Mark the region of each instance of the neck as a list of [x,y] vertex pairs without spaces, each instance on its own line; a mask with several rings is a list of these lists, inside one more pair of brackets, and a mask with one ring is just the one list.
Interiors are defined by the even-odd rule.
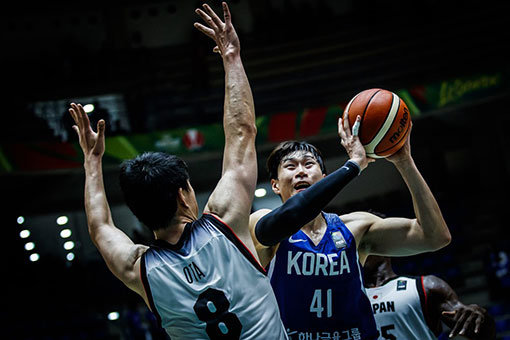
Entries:
[[315,234],[323,232],[326,226],[326,223],[324,219],[321,214],[319,214],[311,221],[303,226],[301,229],[306,232]]
[[179,240],[184,230],[187,223],[193,222],[193,219],[186,216],[180,216],[174,218],[171,223],[167,228],[161,229],[154,232],[155,238],[163,240],[173,245],[175,245]]
[[310,222],[303,226],[301,229],[312,241],[315,245],[319,245],[318,244],[321,240],[322,239],[327,228],[327,226],[326,222],[320,213],[317,217]]
[[365,270],[364,275],[364,283],[367,288],[372,288],[379,287],[385,284],[389,281],[397,277],[391,266],[388,262],[383,262],[378,265],[372,270]]

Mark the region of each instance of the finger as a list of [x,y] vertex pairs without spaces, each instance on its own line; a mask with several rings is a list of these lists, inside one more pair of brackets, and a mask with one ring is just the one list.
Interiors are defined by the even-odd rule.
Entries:
[[459,331],[459,335],[465,335],[470,325],[473,324],[473,320],[476,316],[475,314],[471,313],[463,323],[463,326],[460,332]]
[[221,20],[211,8],[209,5],[205,4],[203,6],[207,13],[211,17],[214,22],[214,23],[218,28],[222,28],[224,24]]
[[442,315],[453,318],[455,316],[456,312],[457,311],[444,311],[443,310]]
[[453,316],[457,313],[456,312],[455,310],[451,311],[442,311],[442,314],[445,315]]
[[74,109],[71,108],[68,110],[70,114],[72,117],[73,121],[77,124],[77,120],[76,111],[75,113]]
[[75,114],[75,121],[79,129],[82,130],[83,128],[83,121],[80,110],[79,109],[76,103],[71,103],[71,106]]
[[78,137],[78,141],[79,141],[81,147],[81,142],[82,140],[79,128],[77,125],[73,125],[72,128],[76,133]]
[[80,104],[77,105],[80,115],[83,121],[83,126],[84,128],[89,127],[89,129],[91,129],[90,122],[88,115],[85,111],[82,105]]
[[454,336],[459,334],[459,332],[463,326],[466,318],[466,315],[463,311],[455,316],[456,320],[457,318],[456,323],[450,334],[450,336]]
[[213,39],[215,38],[214,34],[214,30],[203,25],[199,23],[194,23],[194,27],[196,28],[203,33]]
[[105,130],[105,122],[102,118],[101,120],[99,120],[97,124],[98,142],[102,142],[103,138],[104,140]]
[[344,118],[340,117],[338,121],[338,133],[342,140],[346,140],[348,136],[347,137],[346,131],[344,127]]
[[71,103],[72,110],[73,110],[76,116],[78,122],[82,121],[81,120],[80,117],[80,112],[78,108],[77,104],[73,103]]
[[92,150],[94,154],[98,155],[102,153],[104,149],[104,141],[105,125],[105,121],[102,119],[98,121],[97,126],[97,139],[96,139]]
[[105,122],[102,118],[101,120],[99,120],[97,124],[97,128],[98,134],[99,134],[103,133],[104,135],[105,127]]
[[211,28],[215,31],[218,31],[218,27],[217,26],[214,22],[209,15],[207,15],[204,11],[200,9],[196,9],[195,11],[209,26]]
[[349,123],[349,119],[348,115],[344,115],[346,116],[342,119],[343,125],[343,129],[347,137],[350,137],[351,133],[350,125]]
[[346,135],[344,127],[344,120],[341,116],[338,120],[338,133],[342,140],[346,139],[347,136]]
[[478,334],[480,331],[481,326],[484,320],[484,316],[482,315],[478,315],[476,320],[475,323],[475,328],[474,330],[475,334]]
[[218,46],[216,46],[213,48],[213,52],[215,53],[219,53],[221,56],[221,51]]
[[224,15],[225,24],[227,25],[231,25],[231,16],[228,5],[227,6],[226,2],[222,2],[222,4]]
[[352,129],[352,135],[357,137],[359,132],[361,117],[358,115]]

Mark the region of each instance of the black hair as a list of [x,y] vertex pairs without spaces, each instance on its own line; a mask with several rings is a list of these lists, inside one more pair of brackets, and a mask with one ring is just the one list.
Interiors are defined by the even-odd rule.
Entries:
[[285,141],[276,146],[268,157],[266,165],[271,179],[278,179],[278,168],[282,160],[286,156],[294,152],[299,151],[304,151],[309,152],[312,154],[319,164],[323,174],[326,174],[326,169],[323,160],[321,152],[313,145],[303,141]]
[[161,152],[146,152],[132,159],[124,161],[121,165],[119,180],[126,204],[137,218],[141,222],[153,231],[167,227],[172,219],[175,215],[177,208],[177,195],[180,188],[189,190],[188,181],[189,179],[188,168],[185,162],[177,156],[168,154]]

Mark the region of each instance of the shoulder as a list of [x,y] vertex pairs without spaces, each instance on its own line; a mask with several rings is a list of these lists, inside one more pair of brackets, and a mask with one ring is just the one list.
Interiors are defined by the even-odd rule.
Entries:
[[352,213],[344,214],[339,216],[342,221],[355,237],[358,243],[362,238],[366,231],[375,223],[382,219],[375,215],[368,212],[361,211],[357,211]]
[[264,216],[271,212],[273,210],[269,209],[261,209],[254,212],[250,215],[250,228],[253,229],[258,221]]
[[422,280],[423,284],[423,287],[429,297],[446,297],[450,295],[453,291],[447,282],[438,277],[434,275],[425,275]]
[[251,214],[249,224],[251,236],[255,246],[261,264],[264,268],[268,266],[273,257],[274,257],[279,246],[279,244],[275,246],[264,246],[259,242],[255,233],[255,228],[258,221],[264,216],[273,211],[269,209],[260,209]]
[[376,221],[381,219],[382,218],[371,213],[363,211],[355,211],[357,212],[353,212],[346,214],[340,215],[341,220],[346,224],[348,223],[352,224],[357,223],[372,223]]
[[439,288],[444,285],[447,284],[445,281],[438,277],[434,275],[423,275],[422,278],[424,287],[428,289],[435,289]]

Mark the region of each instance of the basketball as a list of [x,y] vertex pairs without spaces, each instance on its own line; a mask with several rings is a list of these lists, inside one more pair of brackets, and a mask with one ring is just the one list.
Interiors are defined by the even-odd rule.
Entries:
[[347,114],[351,129],[355,122],[357,115],[361,115],[361,120],[358,132],[358,136],[366,151],[367,156],[373,158],[382,158],[390,156],[399,150],[405,143],[410,129],[411,119],[409,110],[403,100],[395,94],[383,89],[375,88],[362,91],[352,98],[346,107],[344,113],[344,118]]

